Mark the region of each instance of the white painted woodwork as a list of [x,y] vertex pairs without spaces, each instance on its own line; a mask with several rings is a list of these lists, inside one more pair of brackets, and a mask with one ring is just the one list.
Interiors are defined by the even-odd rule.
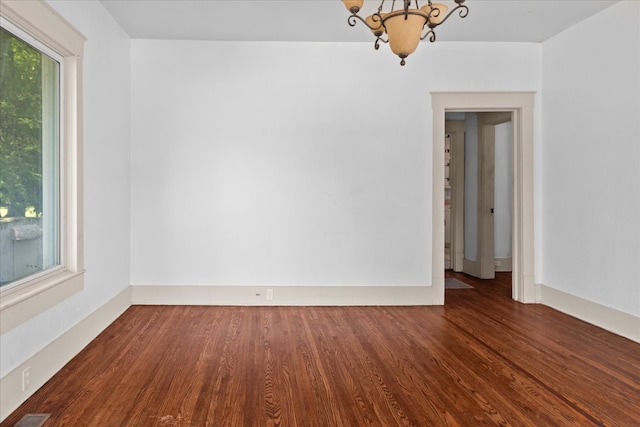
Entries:
[[445,129],[451,140],[450,181],[451,192],[450,201],[450,221],[451,225],[450,232],[450,268],[458,272],[463,271],[464,247],[464,166],[465,162],[464,151],[464,142],[465,136],[463,120],[446,120],[445,125]]
[[[444,287],[444,255],[440,248],[444,247],[444,229],[443,225],[444,207],[444,188],[439,189],[436,183],[441,182],[444,175],[444,121],[445,111],[511,112],[514,132],[514,162],[513,275],[512,298],[522,302],[535,302],[536,298],[534,278],[534,249],[533,174],[533,115],[534,93],[432,93],[433,120],[434,124],[433,173],[434,179],[433,202],[433,225],[434,233],[432,257],[434,295],[438,295],[440,283]],[[442,299],[444,303],[444,288],[442,288]],[[439,120],[443,123],[438,126]]]

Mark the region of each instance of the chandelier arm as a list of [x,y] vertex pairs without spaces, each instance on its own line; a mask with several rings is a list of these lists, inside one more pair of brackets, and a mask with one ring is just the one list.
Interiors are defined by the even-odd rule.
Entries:
[[387,39],[386,39],[381,36],[378,36],[376,39],[374,46],[376,50],[378,50],[381,42],[386,44],[389,43],[388,37]]
[[457,11],[460,18],[465,18],[468,14],[468,8],[467,6],[460,3],[456,0],[457,6],[448,13],[440,22],[436,24],[432,23],[430,19],[428,19],[428,26],[432,29],[440,25],[446,21],[451,16]]
[[[379,25],[375,27],[370,26],[366,21],[366,20],[356,14],[353,14],[348,17],[348,24],[352,27],[356,25],[358,19],[360,21],[371,30],[381,29],[382,23]],[[381,19],[380,22],[382,22]]]
[[433,43],[434,42],[436,41],[436,35],[433,29],[429,29],[429,31],[427,32],[422,36],[420,38],[421,41],[427,39],[425,38],[429,38],[429,41]]

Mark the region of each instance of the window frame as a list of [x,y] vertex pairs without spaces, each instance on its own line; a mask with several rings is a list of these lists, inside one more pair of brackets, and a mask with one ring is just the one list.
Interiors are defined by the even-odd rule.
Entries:
[[62,57],[60,80],[60,202],[60,267],[37,274],[20,284],[5,290],[0,289],[0,335],[12,329],[52,307],[84,288],[84,236],[83,213],[82,138],[82,60],[86,38],[44,1],[1,0],[0,16]]

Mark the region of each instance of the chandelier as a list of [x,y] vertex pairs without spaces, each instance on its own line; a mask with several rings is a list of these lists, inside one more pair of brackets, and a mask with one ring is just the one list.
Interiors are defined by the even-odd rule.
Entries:
[[461,18],[467,17],[468,7],[463,4],[466,0],[455,0],[456,6],[447,14],[448,7],[444,4],[433,3],[429,0],[421,8],[416,0],[402,0],[404,8],[394,9],[396,0],[392,0],[391,11],[383,12],[385,0],[382,0],[377,12],[363,19],[358,13],[365,0],[342,0],[345,6],[351,14],[348,19],[349,26],[355,26],[358,20],[364,23],[371,31],[376,38],[374,44],[375,50],[379,49],[380,42],[389,43],[392,52],[401,58],[400,65],[405,65],[405,58],[415,51],[420,41],[428,38],[433,43],[436,39],[434,29],[448,19],[454,12],[458,11]]

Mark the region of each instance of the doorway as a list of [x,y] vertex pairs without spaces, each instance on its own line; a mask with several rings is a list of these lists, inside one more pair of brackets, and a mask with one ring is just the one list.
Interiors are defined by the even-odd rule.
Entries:
[[[457,121],[445,120],[445,129],[448,134],[457,122],[464,127],[464,140],[458,150],[450,152],[452,158],[447,162],[447,140],[445,136],[445,176],[447,172],[447,163],[459,171],[460,175],[453,177],[449,199],[445,188],[445,222],[448,210],[455,210],[460,217],[457,222],[451,224],[449,232],[464,236],[459,244],[455,243],[455,250],[459,252],[459,264],[448,266],[455,271],[462,272],[481,279],[494,279],[496,271],[510,272],[512,263],[511,251],[512,235],[512,154],[513,138],[511,112],[466,112],[462,113],[446,113],[446,118],[451,119],[455,117]],[[445,249],[447,246],[447,230],[445,226]],[[448,268],[445,257],[445,269]],[[451,207],[447,210],[447,202]]]
[[498,92],[468,93],[449,93],[437,92],[432,94],[433,120],[433,146],[432,233],[432,280],[433,304],[444,304],[444,226],[444,202],[445,198],[443,182],[445,175],[444,148],[445,130],[445,112],[477,111],[482,112],[510,112],[512,119],[513,144],[512,151],[513,166],[512,239],[512,299],[526,303],[535,302],[535,290],[533,264],[533,111],[534,92],[505,93]]

